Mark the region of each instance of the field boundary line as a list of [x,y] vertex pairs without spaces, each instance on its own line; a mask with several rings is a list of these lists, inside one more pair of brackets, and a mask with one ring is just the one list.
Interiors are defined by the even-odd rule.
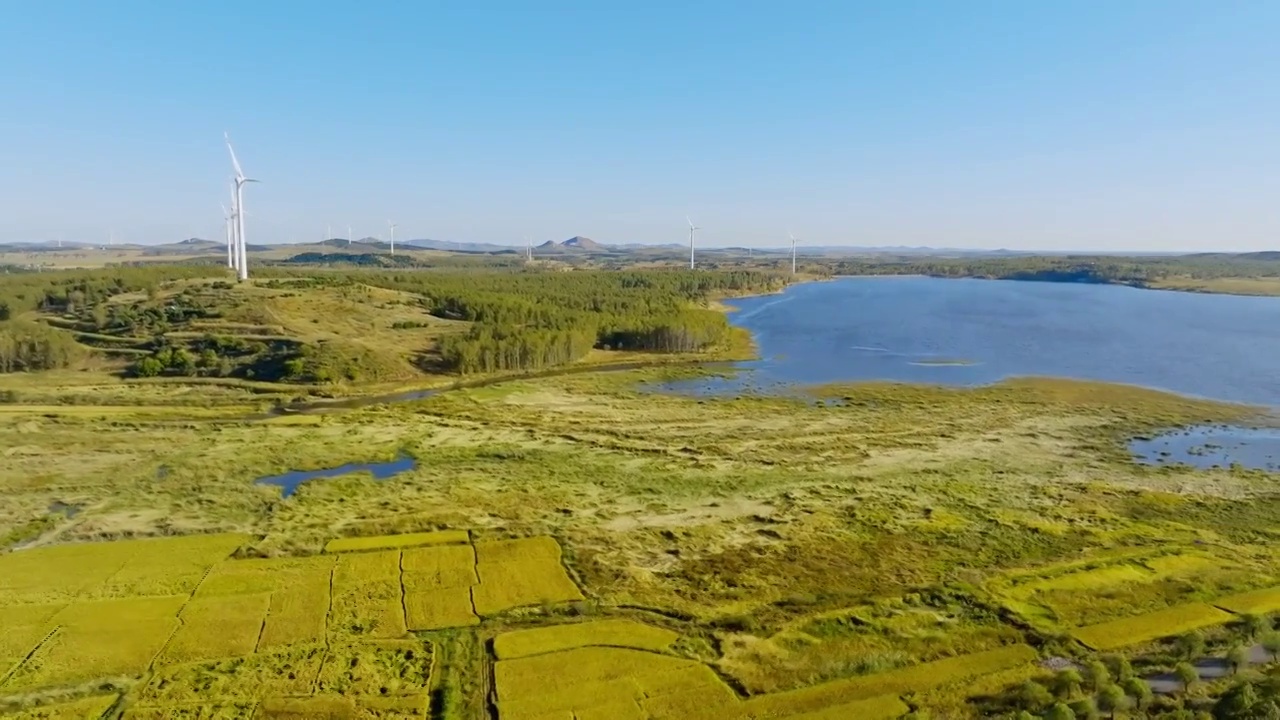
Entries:
[[49,640],[54,635],[65,626],[59,625],[53,628],[17,663],[10,669],[0,676],[0,687],[2,687],[10,680],[11,676],[15,673],[41,649]]
[[405,576],[403,564],[404,562],[404,554],[403,550],[398,550],[397,555],[399,576],[400,604],[402,615],[402,619],[407,633],[408,623],[408,618],[406,598],[407,593],[404,580]]

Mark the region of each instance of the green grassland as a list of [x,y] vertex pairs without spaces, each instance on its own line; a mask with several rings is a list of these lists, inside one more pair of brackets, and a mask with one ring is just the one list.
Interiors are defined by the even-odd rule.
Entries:
[[[1038,661],[1058,655],[1084,662],[1100,650],[1140,653],[1187,629],[1229,626],[1245,613],[1275,611],[1280,583],[1275,476],[1255,470],[1136,466],[1125,449],[1128,437],[1201,422],[1252,422],[1258,411],[1124,386],[1034,378],[969,389],[870,383],[817,388],[790,396],[693,398],[655,392],[663,381],[699,371],[670,366],[514,378],[415,400],[304,415],[263,416],[263,406],[312,391],[242,378],[127,380],[104,366],[0,375],[0,386],[17,396],[0,411],[0,536],[12,550],[0,558],[0,712],[26,717],[367,717],[468,718],[668,718],[895,717],[915,710],[949,718],[988,716],[999,693],[1043,672]],[[301,343],[368,343],[383,368],[333,394],[382,391],[382,377],[450,383],[457,377],[424,372],[412,356],[445,326],[403,329],[418,340],[396,343],[393,316],[422,310],[399,301],[408,290],[349,286],[213,288],[210,280],[185,278],[157,290],[244,294],[243,314],[220,317],[219,331],[286,337]],[[382,482],[357,474],[304,483],[287,499],[259,476],[412,457],[415,468]]]

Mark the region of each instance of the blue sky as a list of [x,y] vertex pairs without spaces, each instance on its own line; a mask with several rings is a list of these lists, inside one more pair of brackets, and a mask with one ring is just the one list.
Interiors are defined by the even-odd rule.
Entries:
[[905,245],[1040,249],[1261,249],[1280,244],[1280,3],[1182,0],[711,2],[249,2],[93,1],[47,0],[8,6],[0,31],[0,138],[0,240],[64,239],[158,242],[219,235],[230,167],[221,136],[229,130],[248,174],[262,179],[247,199],[249,242],[314,241],[330,223],[336,236],[385,234],[388,217],[399,223],[398,236],[509,243],[584,235],[606,242],[682,242],[686,212],[702,227],[707,245],[780,246],[790,227],[804,244]]

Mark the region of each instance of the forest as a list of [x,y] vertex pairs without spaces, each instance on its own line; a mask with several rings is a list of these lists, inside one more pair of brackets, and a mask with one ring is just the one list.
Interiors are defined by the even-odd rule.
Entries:
[[[354,282],[420,295],[427,313],[442,318],[473,322],[468,333],[442,338],[440,352],[449,369],[463,374],[536,370],[577,361],[594,348],[664,352],[696,352],[726,341],[730,328],[724,314],[695,306],[714,297],[776,291],[786,285],[785,276],[757,271],[691,272],[663,270],[615,272],[602,271],[510,272],[490,270],[470,272],[424,272],[408,273],[351,272],[330,274],[304,282]],[[276,268],[277,277],[292,277]]]
[[1172,256],[1036,256],[898,259],[894,260],[844,260],[832,263],[832,270],[838,275],[925,275],[937,277],[970,277],[974,278],[1120,284],[1143,287],[1167,278],[1188,278],[1200,280],[1249,277],[1280,278],[1280,253],[1250,253],[1246,254],[1207,254]]
[[[369,287],[409,293],[427,315],[470,323],[468,330],[439,338],[437,350],[444,370],[460,374],[539,370],[580,360],[594,348],[672,353],[695,352],[723,344],[731,331],[723,313],[700,306],[717,297],[775,291],[786,285],[784,276],[760,271],[690,272],[669,270],[626,271],[513,269],[491,267],[399,270],[295,268],[274,265],[258,272],[258,286],[305,293],[307,287]],[[91,352],[132,359],[127,373],[141,378],[162,375],[227,377],[290,382],[328,382],[360,378],[372,362],[366,347],[350,342],[307,343],[295,338],[259,334],[246,336],[200,330],[236,314],[246,301],[216,267],[160,265],[95,270],[11,274],[0,295],[0,372],[70,367]],[[172,282],[207,277],[211,282],[178,287]],[[422,323],[401,320],[401,328]]]

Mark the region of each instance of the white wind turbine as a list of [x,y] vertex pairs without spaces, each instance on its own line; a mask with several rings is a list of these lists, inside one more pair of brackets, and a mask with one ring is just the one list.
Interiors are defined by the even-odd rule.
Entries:
[[352,226],[348,225],[348,248],[352,244],[354,236],[353,235]]
[[390,246],[390,254],[394,255],[395,249],[395,230],[397,226],[395,223],[388,219],[389,230]]
[[694,225],[691,219],[687,215],[686,219],[689,226],[689,235],[690,261],[689,267],[691,271],[695,269],[695,232],[700,228]]
[[791,271],[793,275],[796,274],[796,244],[797,240],[792,233],[788,229],[788,234],[791,245],[792,267]]
[[236,254],[237,258],[238,280],[243,281],[248,279],[245,232],[243,194],[244,185],[258,180],[247,178],[243,173],[229,138],[229,134],[223,133],[230,154],[235,172],[234,184],[235,190],[236,242],[237,247]]
[[525,236],[526,244],[526,262],[532,262],[533,258],[533,245],[532,240],[530,236]]

